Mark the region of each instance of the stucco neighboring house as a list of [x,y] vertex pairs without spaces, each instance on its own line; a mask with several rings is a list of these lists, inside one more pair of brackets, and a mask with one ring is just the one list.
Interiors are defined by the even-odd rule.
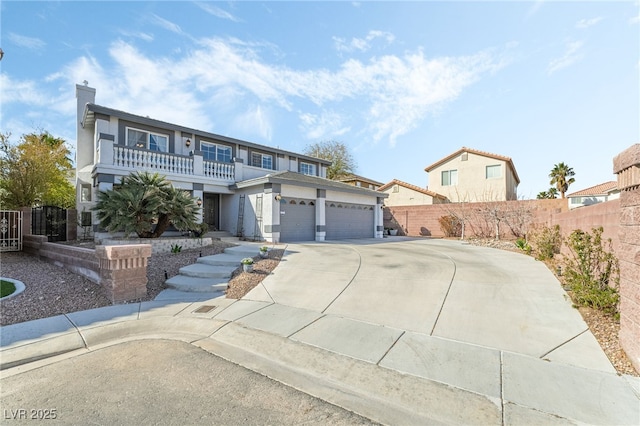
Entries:
[[567,195],[569,209],[591,205],[616,199],[621,195],[616,181],[610,181],[593,186]]
[[355,186],[369,189],[376,190],[383,185],[382,183],[360,176],[353,174],[337,179],[340,182]]
[[464,147],[459,150],[439,160],[424,169],[429,175],[429,189],[434,192],[445,196],[452,202],[472,202],[517,200],[517,187],[520,182],[512,158]]
[[445,203],[447,200],[445,196],[436,193],[427,189],[395,179],[377,189],[378,191],[388,194],[388,198],[383,202],[387,206],[398,206],[415,205],[436,204]]
[[[326,172],[331,163],[325,160],[250,142],[223,136],[117,110],[95,104],[96,90],[86,85],[76,85],[77,111],[77,172],[76,179],[78,211],[88,213],[96,203],[98,192],[111,190],[120,183],[122,177],[136,171],[157,172],[165,177],[176,187],[189,192],[202,205],[201,220],[209,225],[209,229],[227,231],[234,235],[250,237],[272,242],[305,241],[351,238],[383,238],[382,206],[385,194],[326,179]],[[91,215],[91,225],[96,241],[110,237],[100,226],[94,211]]]

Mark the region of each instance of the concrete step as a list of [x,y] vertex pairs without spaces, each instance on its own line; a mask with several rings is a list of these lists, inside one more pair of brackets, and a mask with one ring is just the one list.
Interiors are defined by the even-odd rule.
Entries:
[[220,237],[219,240],[223,242],[234,243],[236,243],[240,241],[240,238],[238,237],[230,236],[228,237]]
[[245,243],[240,245],[224,249],[224,253],[229,254],[239,255],[243,257],[252,257],[259,256],[259,248],[265,244],[253,243]]
[[223,278],[227,279],[231,277],[232,273],[240,266],[239,262],[232,266],[214,266],[203,263],[197,263],[186,266],[179,269],[179,274],[189,277],[200,278]]
[[155,297],[154,301],[171,301],[192,302],[205,301],[225,297],[225,292],[220,290],[212,292],[186,292],[170,288],[162,291]]
[[218,266],[232,266],[239,267],[241,259],[247,256],[245,256],[238,254],[221,253],[221,254],[207,256],[201,257],[197,259],[197,263],[202,263],[207,265]]
[[228,280],[223,278],[201,278],[182,275],[177,275],[165,281],[165,283],[169,288],[184,292],[205,293],[205,292],[212,293],[216,292],[219,293],[224,292],[227,288]]

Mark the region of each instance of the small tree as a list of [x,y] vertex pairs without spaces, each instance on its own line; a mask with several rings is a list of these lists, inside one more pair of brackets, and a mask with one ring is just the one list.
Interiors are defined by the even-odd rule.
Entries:
[[22,136],[18,144],[14,145],[9,140],[11,134],[0,134],[0,203],[6,208],[32,207],[37,204],[48,204],[66,208],[73,207],[75,203],[75,189],[67,177],[72,169],[72,163],[69,157],[70,152],[63,139],[54,137],[45,131],[38,134],[34,133]]
[[98,195],[98,202],[94,208],[101,225],[110,232],[124,231],[125,237],[134,232],[141,238],[159,238],[172,223],[179,230],[195,229],[198,225],[197,221],[199,209],[195,201],[188,192],[174,188],[166,178],[157,173],[137,172],[123,178],[121,187],[111,191],[101,191]]
[[333,162],[327,171],[327,178],[335,180],[353,173],[357,167],[355,161],[345,144],[341,142],[329,140],[313,144],[309,146],[305,149],[305,155],[327,160]]

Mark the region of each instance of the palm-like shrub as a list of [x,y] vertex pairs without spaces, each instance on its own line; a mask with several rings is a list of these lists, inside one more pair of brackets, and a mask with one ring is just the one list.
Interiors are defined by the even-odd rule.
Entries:
[[158,238],[173,224],[177,229],[186,230],[195,227],[199,209],[195,201],[188,192],[174,188],[166,178],[157,173],[137,172],[123,178],[121,186],[115,190],[107,191],[101,191],[98,195],[98,200],[94,209],[102,227],[110,232],[123,231],[126,237],[132,233],[136,234],[141,238]]

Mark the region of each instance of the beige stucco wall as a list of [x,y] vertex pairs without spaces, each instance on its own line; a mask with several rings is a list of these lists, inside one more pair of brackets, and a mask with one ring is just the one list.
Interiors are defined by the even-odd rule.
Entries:
[[[516,199],[516,180],[505,161],[468,153],[467,161],[462,161],[460,155],[437,167],[429,172],[429,190],[441,194],[449,198],[452,202],[501,201],[508,199]],[[448,170],[458,170],[458,185],[443,186],[441,180],[441,173]],[[486,179],[486,166],[501,164],[501,177]]]
[[405,187],[397,184],[398,192],[394,192],[394,185],[381,192],[390,195],[383,203],[387,206],[421,205],[430,204],[437,204],[439,200],[435,200],[431,196]]

